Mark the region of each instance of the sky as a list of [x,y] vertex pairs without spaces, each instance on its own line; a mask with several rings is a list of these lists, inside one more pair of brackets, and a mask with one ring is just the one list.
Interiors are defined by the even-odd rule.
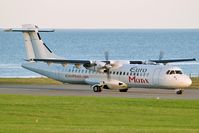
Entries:
[[21,27],[22,24],[35,24],[40,27],[47,28],[199,28],[199,0],[0,0],[0,28],[17,27]]

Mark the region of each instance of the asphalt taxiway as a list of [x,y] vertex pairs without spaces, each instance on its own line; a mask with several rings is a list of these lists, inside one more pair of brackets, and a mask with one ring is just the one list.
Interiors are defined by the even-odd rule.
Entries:
[[184,93],[181,95],[177,95],[174,90],[153,89],[149,88],[150,89],[138,88],[131,88],[126,92],[121,92],[114,90],[103,90],[103,91],[99,93],[97,92],[93,92],[92,87],[91,89],[89,85],[80,85],[67,84],[63,85],[0,85],[0,94],[14,94],[39,95],[58,96],[102,96],[106,97],[107,96],[116,97],[120,97],[139,98],[145,98],[164,99],[199,99],[199,89],[185,89]]

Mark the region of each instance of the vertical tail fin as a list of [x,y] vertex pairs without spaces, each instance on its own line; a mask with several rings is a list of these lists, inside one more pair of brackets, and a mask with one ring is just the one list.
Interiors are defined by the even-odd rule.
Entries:
[[27,59],[29,60],[34,59],[41,59],[56,58],[60,58],[52,52],[45,44],[42,40],[40,36],[39,32],[50,32],[55,30],[39,30],[37,26],[29,24],[24,24],[26,25],[22,25],[22,29],[10,29],[5,31],[21,32],[23,33],[25,44],[26,51],[27,55]]

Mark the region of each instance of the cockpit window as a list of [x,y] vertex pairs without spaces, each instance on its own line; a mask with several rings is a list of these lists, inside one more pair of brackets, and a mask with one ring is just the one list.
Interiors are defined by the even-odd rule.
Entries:
[[169,70],[165,73],[168,74],[170,73],[170,70]]
[[175,74],[175,72],[176,71],[172,70],[171,69],[170,74]]
[[169,70],[165,73],[169,75],[176,74],[183,74],[181,70]]
[[182,71],[178,70],[176,70],[176,74],[182,74]]

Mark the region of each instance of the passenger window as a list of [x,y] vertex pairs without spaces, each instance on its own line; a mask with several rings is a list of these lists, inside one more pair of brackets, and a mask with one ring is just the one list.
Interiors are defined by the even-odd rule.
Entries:
[[122,72],[120,72],[120,75],[122,75]]
[[129,75],[129,73],[128,71],[126,75]]
[[118,75],[119,73],[120,72],[115,73]]
[[115,71],[113,71],[113,74],[115,74]]
[[123,75],[125,75],[125,72],[123,72]]

